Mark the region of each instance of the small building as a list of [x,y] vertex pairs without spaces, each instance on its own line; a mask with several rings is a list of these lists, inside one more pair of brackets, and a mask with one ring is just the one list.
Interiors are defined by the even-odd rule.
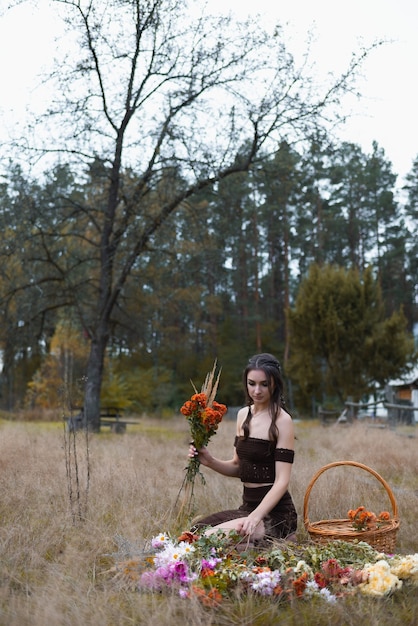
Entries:
[[[410,422],[414,423],[418,423],[418,364],[410,373],[398,379],[389,381],[386,390],[387,401],[389,404],[402,405],[409,408],[407,409],[410,415],[412,412]],[[410,407],[416,407],[416,410],[411,411]]]

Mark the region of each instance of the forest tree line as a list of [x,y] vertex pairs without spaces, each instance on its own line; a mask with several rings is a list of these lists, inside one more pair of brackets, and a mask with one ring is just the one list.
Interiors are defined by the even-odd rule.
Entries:
[[[414,214],[415,174],[405,202],[399,203],[394,195],[395,176],[377,144],[369,156],[352,144],[331,145],[329,130],[344,121],[344,98],[356,92],[356,82],[365,60],[385,43],[379,40],[352,52],[340,74],[328,73],[318,82],[308,48],[302,59],[293,57],[281,23],[264,30],[257,19],[211,14],[210,2],[197,12],[188,0],[51,0],[50,9],[61,21],[53,64],[41,78],[38,94],[46,106],[32,109],[21,129],[18,123],[8,146],[2,145],[1,215],[3,230],[1,292],[2,406],[11,410],[20,406],[58,408],[81,406],[90,430],[100,429],[100,402],[145,411],[178,408],[190,391],[190,377],[197,385],[216,359],[222,368],[220,392],[229,406],[242,402],[240,374],[250,353],[266,349],[282,358],[294,405],[302,406],[331,394],[341,399],[354,388],[355,396],[399,371],[412,357],[408,332],[416,321],[416,242],[408,229]],[[308,280],[307,298],[301,298],[299,289]],[[343,364],[351,376],[336,375]],[[347,341],[348,329],[355,341]]]
[[[393,168],[376,142],[368,155],[357,144],[343,143],[331,147],[322,137],[313,138],[302,151],[283,141],[274,155],[261,154],[249,171],[234,174],[191,196],[156,231],[143,254],[137,258],[111,317],[111,330],[106,355],[102,403],[143,411],[161,411],[168,406],[175,410],[192,390],[190,379],[198,386],[216,358],[222,369],[219,397],[230,406],[242,403],[241,372],[250,354],[263,351],[272,352],[280,358],[295,407],[305,411],[313,400],[319,404],[334,394],[341,402],[348,393],[356,399],[401,372],[415,358],[411,336],[418,318],[418,160],[414,163],[405,188],[399,193]],[[1,188],[0,205],[3,238],[0,288],[2,327],[0,338],[3,359],[1,406],[9,411],[23,406],[56,409],[82,403],[90,329],[94,322],[94,292],[98,288],[100,255],[99,232],[94,214],[83,212],[86,203],[97,207],[97,221],[111,181],[110,168],[97,157],[81,176],[68,165],[55,166],[42,180],[31,180],[13,163]],[[147,194],[145,215],[156,213],[163,202],[188,184],[174,165],[162,171],[158,185]],[[122,195],[138,184],[134,171],[126,169],[121,177]],[[338,325],[345,324],[343,338],[334,336]],[[315,325],[316,344],[306,345]],[[122,255],[134,242],[122,241]],[[331,332],[331,349],[324,350]],[[367,371],[361,371],[364,360],[369,363]],[[318,314],[325,299],[326,307]]]

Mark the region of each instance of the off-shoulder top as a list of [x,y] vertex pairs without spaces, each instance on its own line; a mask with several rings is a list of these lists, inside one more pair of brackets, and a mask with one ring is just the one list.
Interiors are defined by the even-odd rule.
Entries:
[[275,462],[278,461],[293,463],[294,457],[294,451],[289,449],[279,448],[274,448],[272,442],[267,440],[249,437],[245,439],[243,436],[236,436],[234,442],[239,460],[239,476],[242,482],[257,483],[273,483],[275,479]]

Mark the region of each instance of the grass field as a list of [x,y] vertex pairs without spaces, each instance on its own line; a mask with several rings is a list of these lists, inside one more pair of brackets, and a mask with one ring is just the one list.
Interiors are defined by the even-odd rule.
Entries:
[[[331,606],[303,601],[287,606],[275,605],[270,599],[250,597],[223,603],[217,610],[201,606],[197,600],[156,593],[140,593],[116,586],[108,572],[111,565],[108,555],[114,553],[116,536],[139,546],[161,531],[176,532],[174,506],[183,477],[187,458],[188,426],[183,417],[163,420],[143,418],[138,426],[130,426],[124,435],[105,433],[89,436],[88,445],[82,432],[77,435],[74,448],[61,424],[0,421],[0,626],[109,626],[145,624],[202,626],[291,624],[392,626],[399,624],[418,624],[418,587],[406,589],[386,598],[348,597]],[[395,552],[409,554],[418,552],[418,477],[417,430],[412,427],[394,430],[373,427],[369,424],[321,426],[312,420],[295,423],[297,439],[291,491],[299,514],[298,543],[309,540],[303,524],[303,499],[312,477],[318,469],[334,461],[353,460],[373,468],[388,482],[397,502],[401,522]],[[357,468],[346,466],[325,471],[312,487],[309,503],[309,520],[345,518],[348,510],[362,504],[377,512],[391,507],[387,492],[372,475]],[[207,485],[196,485],[196,510],[201,514],[238,506],[241,498],[241,486],[238,480],[224,478],[204,469]],[[232,421],[225,420],[210,445],[215,455],[226,459],[231,456],[235,425]]]

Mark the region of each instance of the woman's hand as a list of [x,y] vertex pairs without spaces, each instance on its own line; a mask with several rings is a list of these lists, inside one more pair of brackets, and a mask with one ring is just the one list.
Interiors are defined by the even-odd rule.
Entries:
[[188,456],[189,458],[193,458],[197,456],[201,464],[205,466],[210,466],[210,460],[213,458],[205,446],[197,450],[195,446],[191,443],[189,447],[189,451]]
[[265,528],[263,520],[256,517],[251,514],[244,518],[239,518],[237,526],[237,530],[241,536],[249,536],[251,540],[256,540],[260,539],[264,536],[265,532]]

